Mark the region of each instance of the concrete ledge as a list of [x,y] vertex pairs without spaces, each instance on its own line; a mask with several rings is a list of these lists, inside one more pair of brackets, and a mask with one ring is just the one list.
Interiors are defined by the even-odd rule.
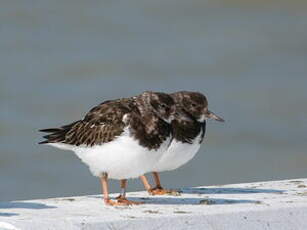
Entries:
[[210,230],[223,229],[248,230],[255,229],[274,229],[278,230],[307,229],[307,179],[290,180],[250,183],[190,188],[182,189],[181,196],[160,196],[150,197],[144,192],[138,192],[128,193],[128,197],[132,200],[145,201],[145,205],[126,207],[108,207],[103,204],[100,195],[94,195],[75,197],[68,197],[39,200],[0,202],[0,229],[20,229],[24,230],[31,229],[63,229],[67,230],[76,229],[206,229]]

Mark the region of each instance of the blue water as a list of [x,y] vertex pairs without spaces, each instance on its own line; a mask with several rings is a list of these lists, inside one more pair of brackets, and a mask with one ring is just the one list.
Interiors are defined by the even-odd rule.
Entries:
[[[267,7],[264,2],[252,6],[212,1],[159,0],[155,1],[84,1],[78,0],[50,1],[26,1],[6,0],[1,2],[0,15],[0,179],[0,200],[11,200],[100,193],[100,183],[72,153],[37,144],[41,139],[37,129],[62,125],[81,118],[93,106],[107,99],[131,96],[146,90],[170,92],[186,89],[203,92],[208,96],[210,109],[225,118],[226,123],[209,122],[206,140],[199,153],[191,162],[180,169],[162,174],[162,182],[167,187],[190,186],[302,177],[307,176],[307,28],[307,5],[281,5],[272,4]],[[144,189],[139,180],[129,181],[129,191]],[[111,181],[112,192],[119,191],[117,181]]]

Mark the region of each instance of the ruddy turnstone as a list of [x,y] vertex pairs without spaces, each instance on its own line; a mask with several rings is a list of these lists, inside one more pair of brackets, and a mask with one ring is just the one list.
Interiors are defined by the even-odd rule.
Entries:
[[183,110],[188,115],[189,119],[183,116],[179,117],[172,121],[171,125],[172,127],[173,139],[170,146],[160,159],[153,169],[153,175],[156,186],[152,189],[145,176],[140,177],[145,187],[150,194],[155,195],[162,195],[171,192],[162,188],[158,172],[174,170],[185,164],[193,158],[199,149],[205,135],[206,127],[206,120],[210,118],[223,122],[223,119],[212,112],[208,110],[208,103],[207,99],[203,94],[196,92],[181,91],[169,95],[175,100],[177,108]]
[[[177,113],[174,101],[168,94],[147,91],[136,97],[107,101],[93,108],[87,113],[83,119],[58,128],[44,129],[39,131],[49,133],[40,144],[48,144],[55,147],[67,150],[71,150],[87,165],[94,176],[100,177],[104,198],[104,202],[109,205],[127,205],[140,203],[127,200],[125,192],[127,183],[127,179],[138,177],[148,172],[152,172],[152,165],[155,165],[169,146],[171,139],[171,128],[170,124]],[[121,180],[121,194],[117,198],[117,202],[109,198],[108,185],[108,178]]]

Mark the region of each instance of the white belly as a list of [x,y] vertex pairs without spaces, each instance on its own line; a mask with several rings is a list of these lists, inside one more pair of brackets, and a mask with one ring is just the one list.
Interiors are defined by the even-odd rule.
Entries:
[[82,146],[75,146],[59,143],[52,143],[51,145],[60,148],[74,151],[79,158],[87,165],[89,166],[90,170],[94,176],[101,176],[102,173],[107,172],[109,178],[118,179],[124,179],[135,178],[149,172],[153,171],[153,165],[155,165],[169,146],[170,138],[165,141],[158,150],[149,150],[146,148],[139,145],[138,141],[131,137],[127,128],[123,134],[111,142],[90,147]]
[[195,156],[198,151],[200,147],[200,143],[201,135],[200,133],[194,140],[192,144],[184,143],[176,141],[178,140],[173,140],[170,145],[170,146],[167,151],[163,154],[161,158],[156,165],[153,171],[159,172],[164,171],[168,171],[176,169],[187,163],[189,161]]

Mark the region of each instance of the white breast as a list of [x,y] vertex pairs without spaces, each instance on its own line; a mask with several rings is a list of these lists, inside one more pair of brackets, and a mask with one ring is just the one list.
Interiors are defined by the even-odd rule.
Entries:
[[189,161],[195,156],[198,151],[200,147],[201,133],[194,139],[192,144],[184,143],[178,141],[174,139],[173,140],[170,145],[170,146],[167,151],[163,154],[161,158],[155,166],[153,171],[161,172],[162,171],[168,171],[173,170],[180,167],[185,164]]
[[79,158],[87,165],[89,166],[90,170],[94,176],[100,176],[104,172],[108,173],[109,178],[118,179],[124,179],[135,178],[153,170],[153,165],[157,164],[162,155],[166,150],[169,145],[170,137],[162,144],[158,150],[150,150],[140,145],[138,141],[131,136],[129,130],[125,129],[121,136],[110,142],[90,147],[82,146],[75,146],[59,143],[52,143],[51,145],[60,148],[74,151]]

